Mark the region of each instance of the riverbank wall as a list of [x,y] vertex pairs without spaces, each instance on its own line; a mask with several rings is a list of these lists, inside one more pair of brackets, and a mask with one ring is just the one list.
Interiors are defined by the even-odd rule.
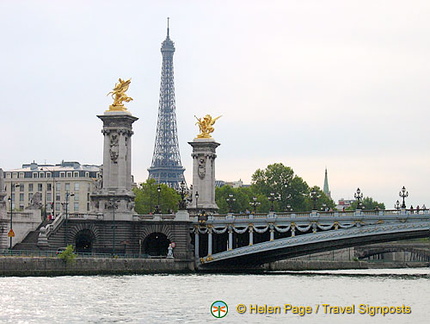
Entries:
[[169,259],[165,258],[161,259],[148,259],[110,258],[77,258],[70,262],[65,262],[64,260],[54,257],[0,257],[0,276],[51,276],[74,275],[101,275],[163,273],[181,273],[194,272],[194,260]]
[[314,270],[330,270],[353,269],[372,269],[405,268],[409,268],[430,267],[430,262],[398,262],[394,261],[388,262],[378,262],[356,261],[339,261],[317,260],[284,260],[271,263],[266,265],[265,269],[269,271],[291,271]]

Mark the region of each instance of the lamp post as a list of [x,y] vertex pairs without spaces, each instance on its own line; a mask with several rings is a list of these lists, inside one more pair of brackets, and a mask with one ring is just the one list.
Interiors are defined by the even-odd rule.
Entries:
[[66,195],[66,199],[64,204],[65,208],[65,238],[64,236],[65,246],[69,245],[68,244],[68,217],[69,219],[68,210],[69,198],[70,196],[74,196],[74,193],[69,193],[67,190]]
[[197,190],[195,194],[196,203],[196,207],[197,213],[199,213],[198,202],[199,194]]
[[236,200],[233,195],[234,194],[230,194],[229,194],[227,199],[226,197],[226,201],[229,207],[229,213],[233,213],[233,204]]
[[286,211],[288,212],[292,212],[293,210],[291,206],[291,205],[288,204],[286,207]]
[[402,199],[402,203],[401,208],[404,209],[406,208],[405,199],[407,196],[408,198],[408,190],[407,192],[404,185],[399,193],[399,195]]
[[397,200],[394,206],[394,207],[396,210],[400,210],[400,204],[399,200]]
[[179,190],[178,191],[181,197],[181,199],[179,203],[179,210],[186,210],[187,206],[187,202],[186,197],[188,195],[188,191],[186,187],[186,185],[184,181],[181,181]]
[[362,201],[361,201],[363,197],[363,193],[361,192],[360,188],[357,188],[356,194],[355,192],[354,194],[354,198],[357,199],[357,209],[362,209],[365,207],[363,206],[362,205]]
[[252,199],[254,199],[249,203],[253,208],[253,213],[255,216],[256,212],[256,209],[259,204],[260,206],[260,202],[257,201],[257,197],[253,197]]
[[161,213],[160,208],[160,199],[161,189],[160,185],[158,185],[157,190],[157,205],[155,209],[155,214],[159,214]]
[[8,235],[10,239],[9,249],[12,250],[13,244],[13,238],[15,235],[13,229],[13,201],[12,196],[13,198],[13,192],[15,188],[20,186],[20,185],[16,183],[14,184],[11,180],[11,192],[10,196],[8,200],[10,201],[10,230],[8,234]]
[[317,209],[317,201],[319,197],[319,196],[316,190],[314,189],[313,189],[310,194],[311,196],[312,201],[313,199],[313,210],[316,211]]
[[271,205],[270,212],[274,212],[274,201],[279,198],[275,196],[275,193],[271,192],[268,198],[268,199],[271,203]]

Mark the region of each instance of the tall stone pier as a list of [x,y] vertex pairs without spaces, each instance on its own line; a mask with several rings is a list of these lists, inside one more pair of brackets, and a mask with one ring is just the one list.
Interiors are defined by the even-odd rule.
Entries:
[[213,213],[217,211],[218,207],[215,200],[215,169],[216,149],[220,144],[216,142],[213,138],[197,138],[190,142],[189,143],[193,149],[192,155],[193,161],[193,184],[192,195],[193,199],[189,210],[197,213],[204,210],[205,212]]
[[103,126],[102,133],[104,136],[103,161],[103,166],[102,179],[100,179],[96,193],[92,195],[93,204],[95,211],[103,214],[105,220],[132,220],[134,212],[134,199],[135,195],[132,191],[131,158],[131,138],[133,134],[132,125],[138,118],[133,116],[123,105],[122,101],[129,101],[133,99],[128,97],[124,93],[128,88],[129,81],[124,81],[120,79],[113,92],[115,96],[113,105],[102,115],[96,116],[103,121]]

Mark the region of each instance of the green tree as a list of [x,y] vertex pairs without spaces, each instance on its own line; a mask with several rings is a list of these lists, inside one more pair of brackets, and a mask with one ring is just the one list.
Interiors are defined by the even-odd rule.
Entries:
[[276,163],[269,165],[263,170],[257,169],[252,176],[252,188],[255,193],[269,197],[273,193],[278,199],[274,202],[275,210],[280,210],[285,211],[289,205],[294,211],[303,211],[307,210],[307,206],[306,199],[309,194],[309,187],[303,179],[294,174],[294,171],[289,167],[284,166],[282,163]]
[[[385,208],[385,204],[384,203],[380,203],[374,200],[370,197],[366,197],[362,199],[362,205],[364,210],[375,210],[376,208],[382,210],[386,209]],[[358,205],[358,201],[356,199],[348,208],[348,210],[356,210]]]
[[[258,196],[256,201],[261,202],[265,198],[260,196],[253,192],[252,188],[248,187],[233,188],[233,187],[226,185],[215,189],[216,202],[219,208],[218,212],[221,214],[228,213],[229,211],[229,202],[231,205],[233,213],[246,213],[247,211],[252,212],[254,207],[249,203],[253,201],[253,197]],[[261,205],[257,206],[257,211],[259,211]],[[235,200],[228,202],[227,199]]]
[[[158,202],[158,195],[160,199],[160,209],[162,213],[166,213],[178,210],[178,204],[180,199],[180,195],[172,188],[164,184],[157,184],[154,179],[148,179],[146,182],[142,183],[136,188],[132,189],[136,196],[135,199],[135,211],[139,214],[144,214],[153,213]],[[160,193],[156,190],[160,187]]]
[[65,250],[58,254],[58,258],[62,259],[66,264],[70,264],[75,262],[76,254],[74,253],[74,249],[72,245],[68,245]]
[[308,211],[313,209],[314,205],[314,203],[311,194],[313,191],[316,192],[316,198],[317,196],[316,205],[316,209],[319,211],[327,211],[332,210],[334,209],[336,205],[334,201],[323,192],[320,187],[316,186],[313,186],[310,190],[309,194],[306,198],[306,210]]

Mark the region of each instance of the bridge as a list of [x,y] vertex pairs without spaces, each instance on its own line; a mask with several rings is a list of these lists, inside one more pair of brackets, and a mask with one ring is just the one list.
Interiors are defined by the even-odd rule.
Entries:
[[193,222],[191,231],[197,268],[202,270],[255,268],[266,263],[309,254],[368,244],[380,243],[405,239],[430,237],[430,214],[427,210],[418,214],[403,209],[401,210],[369,211],[358,210],[350,212],[319,212],[315,211],[306,214],[284,213],[270,213],[266,215],[234,215],[201,217]]

